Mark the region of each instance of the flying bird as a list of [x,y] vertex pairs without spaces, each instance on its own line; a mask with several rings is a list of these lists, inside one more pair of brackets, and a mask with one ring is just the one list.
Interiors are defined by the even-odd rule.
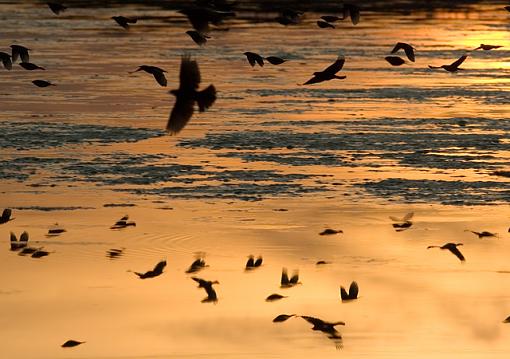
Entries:
[[345,79],[347,76],[338,76],[335,74],[341,70],[345,62],[344,56],[340,55],[335,62],[324,70],[320,72],[314,72],[314,76],[302,85],[306,85],[318,83],[335,79]]
[[11,52],[12,62],[14,63],[17,61],[18,57],[21,58],[21,61],[27,63],[29,62],[29,53],[30,49],[20,45],[11,45]]
[[248,258],[247,263],[246,261],[245,269],[248,270],[254,269],[260,267],[263,261],[263,259],[260,255],[256,260],[253,255],[250,255]]
[[433,66],[429,65],[429,68],[432,69],[437,69],[442,68],[447,71],[450,72],[457,72],[458,70],[462,70],[458,67],[467,59],[468,55],[467,54],[463,54],[459,59],[452,63],[448,65],[437,66]]
[[287,298],[287,296],[280,295],[280,294],[275,293],[270,295],[265,299],[266,302],[270,302],[278,300],[285,298]]
[[192,277],[192,279],[198,283],[199,283],[198,288],[202,288],[206,291],[207,295],[208,296],[201,301],[203,302],[217,302],[217,294],[213,287],[214,284],[219,284],[219,282],[217,281],[210,281],[206,280],[196,277]]
[[496,45],[480,44],[481,45],[473,50],[475,51],[481,49],[485,51],[487,51],[500,48],[504,46]]
[[23,248],[27,247],[29,236],[28,234],[25,230],[20,236],[19,242],[16,235],[12,232],[10,234],[10,250],[12,251],[16,251]]
[[56,223],[53,225],[48,229],[47,236],[56,236],[66,232],[66,230],[57,223]]
[[398,56],[387,56],[386,55],[385,60],[393,66],[399,66],[405,63],[405,60]]
[[245,55],[250,65],[253,67],[257,64],[262,67],[264,65],[264,61],[263,57],[258,54],[251,52],[244,52],[243,54]]
[[434,248],[439,248],[442,250],[448,250],[456,256],[459,260],[463,262],[465,261],[465,257],[463,255],[457,247],[464,245],[461,243],[447,243],[442,246],[428,246],[427,249]]
[[4,68],[8,70],[10,70],[12,69],[12,65],[11,56],[8,54],[4,52],[0,52],[0,60],[2,63]]
[[167,80],[164,74],[167,71],[158,67],[154,66],[145,65],[141,65],[134,71],[129,73],[131,74],[140,71],[145,71],[145,72],[153,75],[153,76],[160,86],[166,87],[167,85]]
[[296,314],[289,314],[291,315],[284,314],[280,314],[272,320],[274,323],[278,323],[283,322],[293,317],[296,317]]
[[207,266],[204,259],[202,258],[197,258],[190,266],[186,271],[186,273],[193,273],[197,272],[202,269],[206,267],[208,267]]
[[344,14],[344,18],[350,17],[351,21],[354,25],[358,24],[360,20],[360,8],[355,5],[351,4],[344,4],[343,12]]
[[33,253],[32,253],[31,257],[34,258],[40,258],[48,256],[50,253],[50,252],[40,249],[38,250],[37,250]]
[[210,29],[209,26],[210,23],[217,25],[221,24],[223,20],[229,17],[233,17],[236,15],[235,12],[229,11],[222,11],[206,6],[195,6],[184,9],[177,11],[182,14],[186,15],[189,21],[195,30],[202,34],[209,32]]
[[510,6],[505,6],[504,8],[508,11],[510,12]]
[[114,20],[120,26],[127,30],[130,28],[129,24],[133,24],[137,23],[137,18],[129,18],[122,16],[114,16],[110,18]]
[[343,231],[341,230],[337,230],[329,228],[326,229],[319,233],[319,235],[323,236],[324,235],[335,235],[333,234],[343,233]]
[[154,278],[162,274],[164,269],[165,268],[167,264],[166,260],[163,260],[156,264],[156,265],[153,269],[148,271],[144,273],[134,272],[140,279]]
[[[510,323],[510,316],[506,318],[503,322],[504,323]],[[510,6],[508,7],[510,8]],[[510,11],[510,9],[508,10]]]
[[120,249],[112,248],[114,249],[110,249],[106,252],[106,256],[111,259],[115,259],[119,257],[124,254],[123,253],[124,249]]
[[281,288],[289,288],[301,283],[299,281],[299,271],[297,270],[294,271],[292,276],[289,280],[287,269],[286,268],[282,268],[281,281]]
[[201,46],[205,45],[207,41],[210,37],[195,30],[188,30],[190,31],[186,31],[186,32],[197,45]]
[[31,70],[29,71],[36,70],[44,70],[46,69],[35,64],[28,62],[22,62],[18,64],[26,70]]
[[287,61],[287,60],[274,56],[270,56],[265,58],[270,64],[275,65],[279,65]]
[[335,26],[325,21],[319,20],[317,22],[318,27],[323,28],[333,28],[334,30]]
[[177,134],[184,128],[192,116],[195,102],[197,102],[200,112],[204,112],[208,108],[212,106],[216,99],[216,90],[213,84],[201,91],[197,91],[201,80],[198,64],[195,60],[191,60],[189,56],[182,56],[180,68],[180,85],[178,89],[169,92],[177,97],[175,103],[170,115],[166,128],[170,134]]
[[497,235],[498,234],[486,231],[478,232],[477,231],[465,230],[466,231],[470,232],[476,235],[480,238],[489,237],[496,237]]
[[398,42],[394,47],[391,52],[393,54],[397,52],[402,49],[404,50],[407,57],[410,61],[415,62],[415,56],[414,52],[415,48],[409,44],[401,42]]
[[335,326],[340,325],[345,325],[345,322],[341,321],[335,322],[328,322],[321,319],[309,316],[299,316],[309,323],[313,325],[312,330],[316,331],[320,331],[328,335],[328,338],[333,340],[337,348],[338,349],[342,348],[342,337],[340,333],[336,330]]
[[133,221],[129,221],[129,216],[127,215],[125,215],[112,226],[111,225],[110,229],[121,229],[125,228],[129,226],[136,226],[136,223]]
[[398,218],[393,216],[389,216],[389,218],[394,222],[396,222],[391,225],[398,231],[402,231],[409,228],[414,224],[411,220],[414,216],[414,212],[410,212],[401,218]]
[[14,218],[11,218],[12,214],[12,210],[8,208],[7,208],[3,210],[2,215],[0,218],[0,224],[3,224],[8,222],[14,220]]
[[48,87],[51,86],[56,86],[56,85],[48,81],[42,80],[33,80],[32,83],[36,86],[42,88]]
[[61,345],[61,347],[66,348],[75,347],[84,343],[86,342],[82,341],[84,342],[73,340],[69,340],[67,341]]
[[321,16],[321,19],[329,23],[338,21],[339,20],[344,20],[344,17],[342,17],[331,15],[323,15],[325,16]]
[[49,8],[54,14],[59,15],[61,11],[62,12],[63,12],[68,8],[62,4],[54,2],[47,2],[47,4]]
[[348,293],[345,288],[342,285],[340,289],[341,300],[344,301],[348,301],[353,300],[358,298],[359,288],[358,284],[354,281],[350,284],[349,291]]
[[324,265],[329,264],[331,263],[323,260],[320,260],[318,261],[314,264],[319,265]]

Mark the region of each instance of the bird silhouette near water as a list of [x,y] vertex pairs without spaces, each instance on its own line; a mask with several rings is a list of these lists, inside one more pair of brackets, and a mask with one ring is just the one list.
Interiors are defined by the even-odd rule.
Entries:
[[109,228],[112,229],[121,229],[132,226],[135,227],[136,225],[137,224],[133,221],[130,221],[128,215],[126,215],[117,221],[116,221],[114,225]]
[[481,45],[473,50],[473,51],[480,50],[480,49],[485,51],[489,51],[495,49],[497,49],[502,47],[504,46],[496,45],[480,44]]
[[346,290],[342,285],[340,288],[340,292],[341,300],[344,301],[349,301],[354,300],[358,298],[359,291],[359,287],[357,283],[358,282],[353,281],[350,285],[348,293]]
[[448,65],[434,66],[429,65],[429,68],[432,69],[439,69],[441,68],[449,72],[456,72],[459,70],[463,70],[458,67],[467,59],[468,55],[467,54],[463,54],[459,59]]
[[167,80],[164,74],[164,73],[168,71],[155,66],[145,65],[141,65],[134,71],[128,73],[132,74],[140,71],[144,71],[152,75],[159,85],[164,87],[167,86]]
[[7,70],[12,70],[12,66],[11,55],[8,54],[4,52],[0,52],[0,60],[2,63],[3,67]]
[[186,271],[186,273],[194,273],[199,271],[208,266],[203,258],[198,258],[194,260],[190,266]]
[[465,258],[463,255],[457,247],[464,245],[461,243],[447,243],[441,246],[437,246],[431,245],[433,246],[428,246],[427,249],[435,248],[439,248],[442,250],[447,250],[449,251],[457,257],[461,262],[465,262]]
[[54,2],[47,2],[47,5],[52,12],[57,15],[58,15],[62,12],[64,12],[67,8],[67,7],[60,3]]
[[3,210],[2,215],[0,218],[0,224],[4,224],[10,221],[14,220],[14,218],[11,218],[12,214],[12,210],[8,208],[7,208]]
[[497,237],[497,234],[492,232],[487,231],[483,231],[481,232],[469,230],[465,230],[465,231],[470,232],[478,236],[478,238],[495,237]]
[[208,39],[210,39],[210,36],[207,35],[195,30],[188,30],[186,32],[197,45],[202,46],[206,44]]
[[11,45],[11,51],[12,63],[14,63],[20,58],[23,63],[27,63],[30,61],[29,58],[29,53],[30,49],[26,48],[25,46],[19,45]]
[[399,66],[405,63],[405,60],[398,56],[387,56],[386,55],[385,60],[393,66]]
[[85,343],[85,341],[67,340],[66,342],[61,345],[61,347],[66,348],[68,348],[75,347],[84,343]]
[[48,87],[51,86],[56,86],[56,85],[48,81],[44,80],[33,80],[32,83],[36,86],[42,88]]
[[164,269],[165,268],[167,264],[166,260],[161,260],[163,261],[158,262],[153,269],[143,273],[139,272],[133,272],[141,279],[153,278],[162,274]]
[[219,284],[219,281],[216,280],[214,281],[205,280],[197,277],[192,277],[193,280],[199,284],[197,288],[202,288],[206,291],[207,295],[208,296],[201,301],[204,302],[217,302],[217,294],[213,287],[214,284]]
[[400,218],[393,216],[389,216],[389,218],[395,223],[391,223],[394,229],[395,227],[396,231],[403,231],[409,228],[413,225],[412,219],[414,215],[414,212],[409,212],[401,218]]
[[282,268],[281,278],[280,283],[280,287],[283,288],[289,288],[301,283],[299,281],[299,271],[297,270],[294,271],[292,276],[289,279],[288,273],[286,268]]
[[245,268],[247,270],[251,270],[257,268],[261,266],[263,262],[263,259],[260,255],[256,260],[255,257],[252,255],[250,255],[246,263]]
[[216,90],[214,86],[210,85],[202,91],[197,91],[201,80],[201,76],[197,62],[184,54],[181,59],[180,72],[180,85],[178,89],[169,91],[177,98],[170,114],[166,129],[171,134],[178,134],[187,124],[193,115],[195,102],[198,104],[199,111],[203,112],[208,108],[212,106],[216,99]]
[[29,239],[29,235],[28,232],[24,231],[20,236],[19,241],[15,233],[11,232],[10,235],[10,250],[12,251],[16,251],[21,249],[27,247]]
[[314,84],[335,79],[345,79],[347,76],[337,76],[336,74],[342,69],[345,62],[345,57],[341,54],[334,63],[326,68],[324,71],[314,72],[314,76],[303,84],[304,85]]
[[113,19],[118,25],[122,27],[126,30],[129,30],[130,26],[129,24],[136,24],[137,22],[137,18],[130,18],[122,16],[112,16],[111,19]]
[[341,321],[334,322],[330,322],[314,317],[301,315],[300,317],[309,323],[313,325],[312,330],[316,331],[320,331],[326,334],[328,338],[333,340],[337,349],[339,349],[343,346],[341,334],[337,331],[335,327],[339,325],[345,326],[345,322]]
[[19,63],[19,65],[26,70],[32,71],[35,70],[44,70],[46,69],[42,67],[30,62],[23,62]]

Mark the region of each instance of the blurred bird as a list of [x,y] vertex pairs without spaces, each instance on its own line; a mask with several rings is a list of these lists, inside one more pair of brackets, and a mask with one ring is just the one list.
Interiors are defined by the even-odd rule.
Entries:
[[176,98],[175,103],[170,115],[166,128],[170,134],[177,134],[184,128],[192,116],[195,102],[197,102],[200,112],[204,112],[208,108],[212,106],[216,99],[216,90],[214,86],[210,85],[205,89],[201,91],[197,91],[201,80],[198,64],[195,60],[191,60],[189,56],[184,56],[181,58],[180,75],[180,84],[179,89],[170,91]]
[[186,15],[189,21],[195,30],[202,34],[209,32],[210,29],[209,26],[210,23],[217,25],[221,24],[223,20],[229,17],[233,17],[236,15],[235,12],[229,11],[221,11],[209,6],[194,6],[184,9],[177,11],[185,15]]
[[167,264],[166,260],[163,260],[156,264],[156,265],[153,269],[148,271],[144,273],[134,272],[140,279],[144,279],[151,278],[161,275],[163,271]]
[[255,53],[251,52],[244,52],[243,54],[245,55],[249,63],[252,67],[254,67],[256,63],[260,66],[262,67],[264,64],[263,57]]
[[300,23],[301,19],[301,18],[304,14],[303,12],[291,9],[285,9],[280,12],[280,14],[275,20],[281,24],[285,26],[292,25],[296,25]]
[[289,280],[287,269],[286,268],[282,268],[281,281],[281,288],[289,288],[301,283],[299,281],[299,271],[297,270],[294,271],[292,276]]
[[253,255],[250,255],[246,263],[245,268],[247,270],[256,269],[254,268],[260,267],[263,261],[263,259],[260,255],[255,261],[255,259]]
[[122,16],[114,16],[110,18],[114,20],[115,20],[116,23],[125,29],[128,30],[130,26],[128,25],[137,23],[137,18],[129,18]]
[[[503,322],[504,323],[510,323],[510,316],[506,318]],[[510,6],[508,7],[510,8]],[[510,11],[510,9],[508,10]]]
[[10,250],[12,251],[16,251],[23,248],[27,247],[29,236],[28,234],[25,230],[20,236],[19,242],[16,236],[13,232],[10,232]]
[[69,340],[67,341],[61,345],[61,347],[66,348],[74,347],[87,342],[82,341],[84,342],[82,342],[74,340]]
[[341,300],[344,301],[348,301],[353,300],[358,298],[359,289],[358,285],[354,280],[349,287],[349,292],[347,292],[345,288],[342,285],[340,289]]
[[219,282],[217,281],[210,281],[206,280],[196,277],[192,277],[192,279],[198,283],[199,283],[198,289],[199,288],[204,288],[207,294],[207,297],[202,300],[202,302],[217,302],[217,296],[216,292],[212,286],[215,284],[219,284]]
[[345,62],[344,56],[340,55],[335,62],[324,70],[320,72],[314,72],[314,76],[302,85],[306,85],[318,83],[335,79],[345,79],[347,76],[338,76],[335,74],[341,70]]
[[31,70],[29,71],[36,70],[44,70],[46,69],[35,64],[28,62],[22,62],[18,64],[26,70]]
[[54,236],[59,235],[67,231],[57,223],[56,223],[53,225],[48,229],[47,236]]
[[392,221],[397,222],[392,224],[393,228],[394,228],[398,231],[402,231],[409,228],[414,224],[411,220],[414,216],[414,212],[408,212],[404,217],[400,218],[398,218],[393,216],[389,216],[389,217]]
[[8,208],[7,208],[3,210],[2,215],[0,218],[0,224],[3,224],[8,222],[14,220],[14,218],[11,218],[12,214],[12,210]]
[[186,273],[193,273],[197,272],[202,269],[206,267],[208,267],[207,266],[204,259],[200,258],[197,258],[190,266],[186,271]]
[[475,51],[481,49],[485,51],[487,51],[500,48],[504,46],[494,45],[479,44],[481,45],[473,50]]
[[19,56],[20,57],[22,62],[28,63],[29,61],[29,53],[30,49],[20,45],[11,45],[11,53],[12,61],[14,64],[17,60]]
[[121,229],[125,228],[129,226],[136,226],[136,223],[133,221],[129,221],[129,216],[127,215],[125,215],[112,226],[111,225],[110,229]]
[[107,250],[106,255],[107,257],[111,259],[115,259],[119,257],[123,254],[124,249],[118,249],[115,248]]
[[53,2],[47,2],[47,4],[50,9],[54,14],[58,15],[61,13],[59,12],[64,12],[67,8],[67,7],[59,3]]
[[31,257],[34,258],[40,258],[48,256],[50,253],[50,252],[43,250],[40,249],[32,253]]
[[329,264],[331,263],[323,260],[320,260],[318,261],[314,264],[319,265],[324,265]]
[[328,228],[318,234],[321,235],[335,235],[333,234],[343,233],[343,231],[341,230],[336,230]]
[[468,230],[464,230],[470,232],[476,235],[480,238],[489,237],[496,237],[497,235],[498,234],[486,231],[479,232]]
[[462,70],[458,67],[467,59],[468,55],[467,54],[463,54],[459,59],[452,63],[448,65],[443,65],[438,67],[429,65],[429,68],[432,69],[437,69],[442,68],[449,72],[457,72],[458,70]]
[[279,294],[275,294],[277,293],[269,295],[266,299],[265,298],[266,302],[270,302],[278,300],[285,298],[287,298],[287,296],[284,296]]
[[31,255],[36,252],[42,250],[42,246],[41,248],[28,247],[24,247],[18,254],[18,255],[23,256],[30,254]]
[[287,61],[287,60],[274,56],[270,56],[265,58],[270,64],[275,65],[279,65]]
[[205,45],[207,41],[210,37],[195,30],[190,30],[185,32],[188,34],[197,45],[201,46]]
[[43,80],[33,80],[32,83],[36,86],[42,88],[48,87],[51,86],[56,86],[56,85],[50,82]]
[[405,60],[404,60],[398,56],[387,56],[386,55],[385,60],[393,66],[399,66],[405,63]]
[[8,70],[10,70],[12,69],[12,65],[11,56],[8,54],[4,52],[0,52],[0,60],[2,63],[4,68]]
[[328,15],[323,15],[325,16],[321,16],[321,19],[329,23],[339,21],[337,20],[342,20],[344,19],[342,16],[342,18],[338,16]]
[[351,22],[355,25],[359,23],[360,19],[360,9],[356,5],[350,4],[344,4],[343,12],[344,14],[344,18],[350,17],[351,18]]
[[289,314],[291,315],[284,314],[280,314],[272,320],[275,323],[283,322],[293,317],[296,317],[296,314]]
[[400,42],[398,42],[394,47],[391,52],[393,54],[397,52],[402,49],[404,50],[407,57],[410,61],[415,62],[415,56],[414,52],[415,48],[410,45],[406,43]]
[[320,20],[318,21],[317,22],[318,27],[323,28],[333,28],[334,30],[335,26],[325,21]]
[[320,331],[328,335],[328,338],[333,340],[337,348],[338,349],[342,348],[342,337],[339,332],[335,328],[335,326],[340,325],[345,325],[345,322],[341,321],[335,322],[327,322],[318,318],[313,317],[309,316],[299,316],[311,324],[313,324],[312,330],[316,331]]
[[434,248],[439,248],[443,250],[448,250],[452,253],[461,261],[465,261],[465,257],[463,255],[457,247],[464,245],[461,243],[447,243],[442,246],[428,246],[427,249]]
[[504,8],[508,11],[510,12],[510,6],[505,6]]
[[165,70],[155,66],[144,65],[140,65],[137,70],[128,73],[132,74],[139,71],[144,71],[148,73],[153,75],[153,76],[160,86],[166,87],[167,85],[167,80],[164,74],[166,71]]

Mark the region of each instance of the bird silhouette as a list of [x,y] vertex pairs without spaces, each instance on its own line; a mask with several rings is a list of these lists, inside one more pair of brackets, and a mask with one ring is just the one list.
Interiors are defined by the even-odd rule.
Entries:
[[206,267],[208,267],[207,266],[204,259],[202,258],[197,258],[190,266],[186,271],[186,273],[193,273],[197,272],[202,269]]
[[36,252],[42,250],[42,246],[41,248],[27,247],[25,247],[19,251],[18,255],[23,256],[31,254],[29,255],[31,255]]
[[273,56],[269,56],[265,58],[270,64],[275,65],[279,65],[287,61],[288,60],[283,59],[279,57]]
[[319,235],[323,236],[326,235],[332,235],[340,233],[344,233],[343,232],[342,230],[337,230],[329,228],[326,229],[319,233]]
[[129,24],[133,24],[137,23],[137,18],[130,18],[122,16],[114,16],[110,18],[112,19],[120,26],[127,30],[130,28]]
[[386,55],[385,60],[393,66],[399,66],[405,63],[405,60],[398,56],[387,56]]
[[63,12],[68,8],[62,4],[54,2],[47,2],[47,4],[49,8],[54,14],[58,15],[62,12]]
[[335,326],[340,325],[345,325],[345,322],[341,321],[333,322],[328,322],[321,319],[309,316],[299,316],[309,323],[313,325],[312,330],[316,331],[320,331],[328,335],[328,338],[334,340],[337,349],[342,348],[342,337],[340,333],[336,330]]
[[12,210],[8,208],[7,208],[3,210],[2,215],[0,218],[0,224],[3,224],[8,222],[14,220],[14,218],[11,218],[12,214]]
[[35,64],[28,62],[22,62],[18,64],[26,70],[32,71],[35,70],[44,70],[46,69]]
[[15,63],[19,57],[20,59],[21,57],[21,61],[27,63],[29,62],[29,51],[31,50],[21,45],[11,45],[11,52],[12,62]]
[[84,343],[87,343],[83,341],[69,340],[67,340],[66,342],[61,345],[61,347],[66,348],[75,347]]
[[136,223],[133,221],[129,221],[129,216],[127,215],[125,215],[112,226],[111,225],[110,229],[122,229],[131,226],[136,226]]
[[281,283],[281,288],[289,288],[301,283],[299,281],[299,271],[297,270],[294,271],[292,276],[289,280],[287,269],[286,268],[282,268],[281,280],[280,285]]
[[488,232],[489,231],[476,232],[478,231],[464,230],[470,232],[476,235],[480,238],[491,237],[496,237],[497,235],[496,233]]
[[148,271],[144,273],[134,272],[140,279],[154,278],[162,274],[164,269],[165,268],[167,264],[166,260],[162,260],[155,265],[154,269]]
[[457,247],[464,245],[461,243],[447,243],[441,246],[428,246],[427,249],[434,248],[439,248],[442,250],[448,250],[456,256],[459,260],[463,262],[465,261],[465,257],[463,255]]
[[200,112],[204,111],[208,108],[212,106],[216,99],[216,90],[214,86],[210,85],[205,89],[201,91],[197,91],[201,80],[198,64],[195,60],[191,60],[189,56],[182,56],[180,68],[180,84],[179,89],[170,91],[176,98],[175,103],[170,115],[166,128],[170,134],[177,134],[184,128],[193,115],[195,101],[197,102]]
[[188,30],[190,31],[186,31],[186,32],[197,45],[201,46],[205,45],[207,41],[210,37],[195,30]]
[[481,45],[473,50],[475,51],[481,49],[485,51],[487,51],[500,48],[504,46],[496,45],[480,44]]
[[319,265],[324,265],[329,264],[331,263],[323,260],[320,260],[318,261],[314,264]]
[[250,65],[253,67],[257,64],[262,67],[264,64],[264,60],[262,56],[253,52],[244,52],[243,54],[245,55]]
[[351,4],[344,4],[343,10],[344,18],[350,17],[351,21],[354,25],[358,24],[360,20],[360,9],[358,6]]
[[50,252],[40,249],[32,253],[31,257],[34,258],[40,258],[48,256],[50,253]]
[[222,11],[209,6],[193,6],[177,11],[182,14],[186,15],[189,21],[195,30],[202,34],[209,32],[210,28],[209,24],[211,23],[215,25],[218,25],[222,23],[224,19],[236,16],[235,12],[229,11]]
[[414,216],[414,212],[409,212],[401,218],[390,216],[388,217],[394,222],[392,225],[397,231],[401,231],[405,230],[409,228],[414,224],[411,220]]
[[321,19],[329,23],[334,22],[341,20],[344,20],[344,17],[342,17],[331,15],[323,15],[325,16],[321,16]]
[[341,285],[340,292],[341,300],[343,301],[347,301],[354,300],[358,298],[359,289],[358,284],[354,281],[350,284],[349,291],[348,293],[345,288]]
[[437,66],[433,66],[429,65],[429,68],[432,69],[437,69],[442,68],[447,71],[450,72],[457,72],[458,70],[462,70],[458,67],[467,59],[468,55],[467,54],[463,54],[459,59],[452,63],[448,65]]
[[283,322],[293,317],[296,317],[296,314],[289,314],[291,315],[285,314],[280,314],[272,320],[274,323],[278,323]]
[[198,288],[202,288],[206,291],[207,295],[208,296],[201,301],[204,302],[217,302],[217,294],[213,287],[214,284],[219,284],[219,282],[215,280],[216,281],[210,281],[206,280],[196,277],[192,277],[192,279],[198,283],[199,283]]
[[285,298],[287,298],[287,296],[280,295],[280,294],[275,293],[270,295],[265,299],[266,302],[270,302],[279,300]]
[[164,74],[166,71],[165,70],[155,66],[144,65],[140,65],[135,71],[130,72],[130,74],[141,71],[145,71],[147,73],[152,74],[154,78],[160,86],[166,87],[167,85],[167,80]]
[[29,239],[29,235],[25,230],[20,236],[19,242],[16,235],[12,232],[10,232],[10,247],[11,251],[16,251],[23,248],[27,247]]
[[335,26],[334,25],[327,22],[326,21],[318,20],[317,23],[318,27],[323,28],[333,28],[334,30]]
[[318,83],[335,79],[345,79],[347,76],[338,76],[335,74],[341,70],[345,62],[345,58],[341,54],[335,62],[324,70],[320,72],[314,72],[314,76],[302,85],[306,85]]
[[263,261],[263,259],[260,255],[256,260],[253,255],[250,255],[246,263],[245,268],[247,270],[251,270],[257,268],[261,266]]
[[107,257],[111,259],[115,259],[123,255],[124,251],[124,249],[118,249],[115,248],[107,250],[106,255]]
[[36,86],[42,88],[48,87],[51,86],[56,86],[56,85],[50,82],[43,80],[33,80],[32,83]]
[[66,230],[57,223],[56,223],[53,225],[48,229],[47,236],[56,236],[66,232]]
[[397,52],[402,49],[404,50],[407,57],[410,61],[415,62],[415,56],[414,52],[415,48],[410,45],[406,43],[401,42],[397,42],[397,43],[394,47],[391,52],[393,54]]
[[10,70],[12,69],[12,65],[11,56],[8,54],[4,52],[0,52],[0,60],[2,63],[4,68],[8,70]]

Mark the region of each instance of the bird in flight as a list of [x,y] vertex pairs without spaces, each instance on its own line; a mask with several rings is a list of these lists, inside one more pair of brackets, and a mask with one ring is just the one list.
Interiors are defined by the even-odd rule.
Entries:
[[396,222],[391,225],[398,231],[402,231],[411,227],[413,223],[411,220],[414,216],[414,212],[408,212],[404,217],[400,218],[395,217],[393,216],[389,216],[389,218],[394,222]]
[[467,54],[463,54],[459,59],[452,63],[448,65],[437,66],[433,66],[429,65],[429,68],[432,69],[437,69],[442,68],[447,71],[450,72],[457,72],[458,70],[462,70],[458,67],[467,59],[468,55]]
[[74,347],[82,344],[86,342],[82,341],[84,342],[73,340],[69,340],[67,341],[61,345],[61,347],[66,348]]
[[250,255],[246,263],[245,268],[247,270],[251,270],[260,267],[263,261],[263,259],[260,255],[256,260],[253,255]]
[[12,65],[11,56],[8,54],[4,52],[0,52],[0,60],[2,63],[5,69],[10,70],[12,69]]
[[336,75],[342,68],[345,62],[344,56],[340,55],[335,62],[324,70],[320,72],[314,72],[314,76],[302,85],[306,85],[318,83],[335,79],[345,79],[347,76],[338,76]]
[[193,273],[197,272],[202,269],[206,267],[208,267],[207,266],[204,259],[202,258],[197,258],[190,266],[186,271],[186,273]]
[[129,29],[129,24],[133,24],[137,23],[137,19],[135,18],[129,18],[122,16],[114,16],[110,18],[114,20],[115,20],[116,23],[122,27],[127,30]]
[[464,230],[470,232],[476,235],[480,238],[489,237],[496,237],[497,235],[496,233],[485,231],[480,232],[468,230]]
[[386,55],[385,60],[393,66],[399,66],[405,63],[405,60],[398,56],[387,56]]
[[197,45],[201,46],[205,45],[210,36],[207,35],[195,30],[188,30],[190,31],[186,31],[186,32]]
[[166,260],[163,260],[156,264],[156,265],[153,269],[148,271],[144,273],[134,272],[140,279],[154,278],[162,274],[164,269],[165,268],[167,264]]
[[110,229],[121,229],[125,228],[129,226],[136,226],[136,223],[133,221],[129,221],[129,216],[127,215],[125,215],[112,226],[111,225]]
[[461,262],[465,262],[465,258],[463,255],[457,247],[464,245],[461,243],[447,243],[442,246],[428,246],[427,249],[434,248],[439,248],[442,250],[448,250],[456,256]]
[[243,54],[245,55],[250,65],[253,67],[257,64],[262,67],[264,65],[264,61],[263,57],[256,53],[252,52],[244,52]]
[[359,288],[358,284],[354,281],[350,285],[348,293],[346,290],[342,285],[340,289],[341,299],[343,301],[348,301],[353,300],[358,298]]
[[267,56],[269,57],[265,57],[265,61],[266,59],[270,64],[275,65],[279,65],[287,61],[288,60],[283,59],[279,57],[273,56]]
[[0,218],[0,224],[3,224],[13,220],[15,218],[11,218],[12,212],[12,210],[8,208],[7,208],[3,210],[2,215]]
[[340,333],[336,330],[335,326],[340,325],[345,325],[345,322],[341,321],[333,322],[328,322],[318,318],[309,316],[299,316],[309,323],[313,325],[312,330],[316,331],[320,331],[328,335],[328,338],[334,340],[336,344],[337,349],[342,348],[342,337]]
[[415,48],[410,45],[406,43],[400,42],[398,42],[394,47],[391,52],[393,54],[397,53],[398,51],[402,49],[404,50],[407,57],[410,61],[415,62],[415,56],[414,52]]
[[358,24],[360,20],[360,9],[356,5],[350,4],[344,4],[343,12],[344,18],[350,17],[351,21],[354,25]]
[[26,70],[31,70],[29,71],[38,70],[45,70],[45,68],[39,66],[33,63],[27,62],[22,62],[18,64]]
[[29,61],[29,51],[31,50],[21,45],[11,45],[11,53],[12,61],[14,64],[17,60],[19,56],[20,57],[22,62],[28,63]]
[[496,45],[480,44],[481,45],[473,50],[475,51],[481,49],[485,51],[487,51],[500,48],[504,46]]
[[298,269],[294,271],[292,276],[289,280],[287,269],[286,268],[282,268],[281,281],[281,288],[289,288],[301,283],[299,281],[299,274]]
[[150,74],[152,74],[160,86],[166,87],[167,85],[167,80],[164,74],[166,72],[165,70],[155,66],[144,65],[140,65],[137,70],[129,73],[131,74],[140,71],[144,71]]
[[317,23],[318,27],[323,28],[333,28],[334,30],[335,26],[334,25],[322,20],[318,20]]
[[47,4],[49,8],[54,14],[59,15],[59,14],[67,9],[67,7],[60,3],[52,2],[47,2]]
[[218,280],[212,281],[205,280],[197,277],[192,277],[192,279],[198,283],[198,288],[202,288],[206,291],[207,295],[208,296],[201,301],[204,302],[217,302],[217,294],[213,287],[214,284],[219,284]]
[[195,60],[191,60],[187,55],[181,57],[180,74],[180,84],[178,89],[169,91],[177,98],[170,114],[166,129],[171,134],[178,134],[186,125],[193,115],[195,102],[197,102],[200,112],[204,112],[208,108],[212,106],[216,99],[216,90],[213,84],[201,91],[197,91],[201,80],[198,64]]
[[332,15],[325,15],[321,16],[321,19],[329,23],[339,21],[337,20],[342,20],[345,18],[341,17]]
[[12,231],[10,234],[10,247],[11,251],[16,251],[23,248],[27,247],[29,238],[28,232],[24,231],[20,236],[19,242],[16,236]]
[[50,82],[43,80],[33,80],[32,83],[36,86],[42,88],[48,87],[51,86],[56,86],[56,85]]
[[328,228],[318,234],[322,236],[325,235],[332,235],[340,233],[344,233],[343,232],[342,230],[337,230],[329,228]]
[[271,302],[279,300],[285,298],[287,298],[287,296],[280,295],[280,294],[275,293],[270,295],[264,300],[267,302]]

